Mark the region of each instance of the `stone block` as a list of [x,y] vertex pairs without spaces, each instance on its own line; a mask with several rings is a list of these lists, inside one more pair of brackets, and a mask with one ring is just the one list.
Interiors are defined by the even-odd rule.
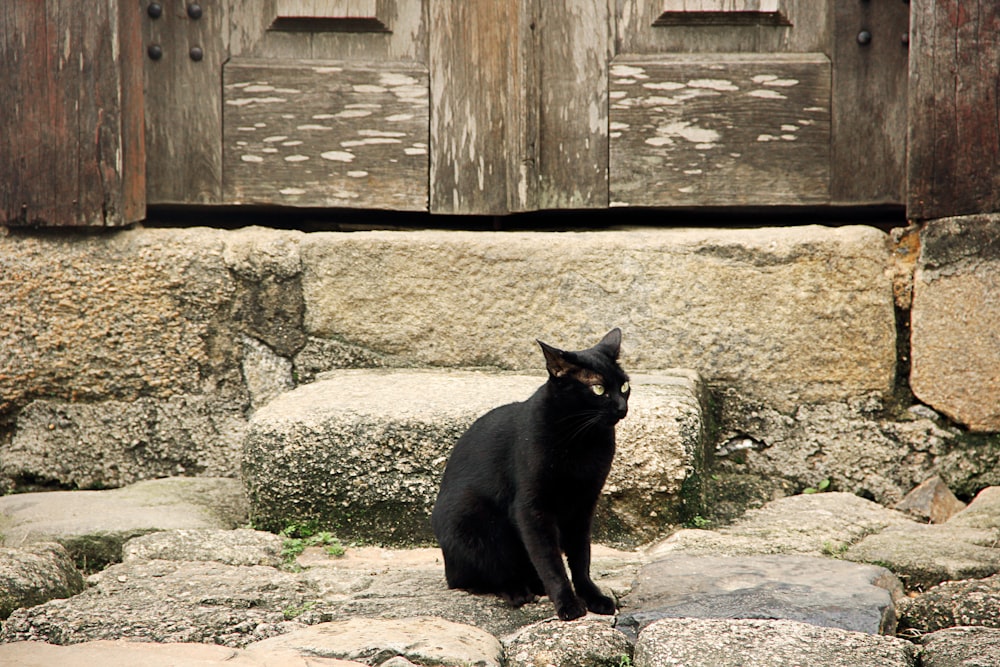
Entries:
[[924,402],[975,431],[1000,431],[1000,330],[997,326],[1000,314],[1000,215],[979,215],[930,221],[923,232],[921,252],[914,278],[914,292],[911,316],[911,364],[910,383],[914,394]]
[[783,619],[871,634],[894,634],[896,627],[895,601],[903,596],[903,588],[898,579],[885,568],[809,556],[783,555],[733,557],[678,553],[642,566],[634,587],[623,601],[615,626],[634,639],[646,626],[662,618],[734,618]]
[[694,619],[663,619],[651,625],[640,636],[635,648],[634,663],[636,667],[672,667],[678,665],[689,667],[740,667],[748,665],[775,667],[782,665],[823,665],[827,667],[856,667],[860,665],[878,665],[882,667],[914,667],[916,650],[912,644],[898,638],[866,634],[784,620]]
[[68,491],[29,493],[0,497],[0,534],[4,545],[18,545],[52,541],[62,544],[82,569],[93,570],[121,559],[123,543],[130,538],[159,530],[194,528],[218,528],[231,529],[246,522],[245,504],[238,479],[174,478],[140,482],[124,488],[101,491]]
[[236,477],[240,471],[238,457],[248,422],[241,407],[218,395],[178,395],[167,398],[143,398],[133,401],[108,400],[91,403],[77,403],[42,399],[31,402],[18,414],[16,431],[9,445],[0,457],[0,475],[15,479],[21,478],[47,480],[82,489],[97,489],[125,486],[144,479],[174,476]]
[[230,317],[237,288],[223,259],[226,231],[197,228],[165,230],[133,230],[97,235],[0,235],[0,347],[0,412],[9,411],[39,397],[64,400],[134,400],[143,396],[164,398],[179,394],[203,394],[207,384],[218,390],[228,385],[239,394],[239,352]]
[[[544,376],[459,371],[344,370],[328,374],[321,380],[282,395],[253,415],[244,447],[243,474],[255,527],[279,531],[291,522],[316,520],[333,530],[340,538],[396,544],[431,542],[429,517],[447,459],[456,440],[475,419],[494,407],[528,398],[545,380]],[[701,382],[690,370],[633,376],[629,415],[617,427],[617,456],[599,505],[594,531],[598,539],[627,544],[652,539],[664,526],[699,512],[704,443]]]
[[536,338],[570,347],[597,339],[613,325],[624,331],[624,366],[630,370],[682,367],[696,369],[710,384],[732,386],[772,407],[789,410],[801,403],[837,400],[873,392],[887,394],[893,386],[896,356],[892,282],[885,272],[889,256],[886,235],[873,228],[806,226],[747,230],[678,229],[564,233],[375,232],[348,234],[318,233],[303,238],[301,250],[306,334],[368,348],[370,352],[413,365],[497,367],[519,371],[538,367],[530,342]]

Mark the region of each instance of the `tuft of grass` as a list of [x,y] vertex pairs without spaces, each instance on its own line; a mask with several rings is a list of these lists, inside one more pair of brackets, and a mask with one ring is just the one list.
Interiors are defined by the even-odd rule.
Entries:
[[296,559],[307,547],[316,546],[322,546],[328,555],[336,557],[344,556],[345,548],[335,536],[328,531],[320,531],[317,523],[313,521],[302,523],[291,523],[278,534],[284,538],[282,550],[282,558],[286,567],[294,568]]

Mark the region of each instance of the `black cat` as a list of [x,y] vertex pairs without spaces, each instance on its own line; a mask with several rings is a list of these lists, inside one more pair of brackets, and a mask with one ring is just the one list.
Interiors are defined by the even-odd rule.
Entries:
[[[432,526],[443,551],[448,586],[473,592],[498,594],[515,607],[535,600],[536,595],[548,594],[562,620],[578,618],[588,610],[601,614],[614,614],[614,600],[602,594],[589,575],[591,526],[596,503],[612,463],[615,447],[615,424],[626,415],[630,390],[627,376],[617,363],[622,333],[616,327],[591,349],[575,352],[562,351],[540,342],[550,377],[528,400],[496,408],[477,420],[457,442],[448,462],[432,516]],[[571,587],[561,554],[565,553],[573,579]]]

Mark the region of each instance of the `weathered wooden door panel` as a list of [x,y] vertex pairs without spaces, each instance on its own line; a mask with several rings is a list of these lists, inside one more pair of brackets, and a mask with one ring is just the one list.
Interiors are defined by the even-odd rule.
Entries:
[[793,0],[619,0],[618,53],[611,68],[610,183],[612,206],[736,206],[822,204],[829,202],[831,121],[831,64],[826,51],[826,4]]
[[909,218],[922,219],[1000,211],[1000,5],[994,0],[913,0],[909,107],[910,111],[907,210]]
[[666,206],[782,205],[823,203],[828,200],[830,132],[830,62],[824,55],[777,54],[773,55],[705,54],[694,56],[634,56],[617,58],[611,69],[611,205]]
[[832,87],[833,114],[830,194],[832,204],[902,204],[905,199],[909,3],[897,1],[865,1],[833,2],[834,26],[831,50],[834,65]]
[[224,121],[224,199],[233,204],[257,203],[302,206],[352,207],[418,211],[427,209],[428,143],[428,76],[425,66],[415,63],[386,63],[371,65],[344,62],[235,60],[225,66]]
[[139,33],[136,14],[130,4],[109,0],[94,4],[81,13],[79,3],[62,0],[0,3],[0,88],[4,95],[0,126],[0,225],[111,226],[130,224],[145,215],[142,121],[142,86]]
[[[227,56],[229,14],[226,3],[207,1],[192,3],[187,0],[160,0],[160,13],[148,11],[151,3],[139,2],[144,45],[146,129],[148,202],[158,204],[222,204],[222,65]],[[189,10],[189,5],[198,7],[200,11]]]
[[611,42],[610,12],[606,1],[582,0],[559,2],[496,0],[431,0],[430,68],[432,92],[431,137],[431,211],[443,213],[494,214],[550,208],[602,208],[607,206],[607,79]]
[[234,57],[288,59],[343,60],[371,62],[392,61],[411,61],[427,63],[426,0],[231,0],[232,6],[229,40],[230,55]]

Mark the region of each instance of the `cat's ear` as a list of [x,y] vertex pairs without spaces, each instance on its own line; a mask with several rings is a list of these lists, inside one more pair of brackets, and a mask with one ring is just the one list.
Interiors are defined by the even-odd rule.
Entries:
[[566,358],[566,353],[539,340],[537,341],[542,350],[546,360],[546,366],[548,371],[551,376],[557,378],[565,376],[579,367]]
[[620,328],[616,327],[607,333],[595,347],[613,360],[617,360],[619,356],[622,334]]

